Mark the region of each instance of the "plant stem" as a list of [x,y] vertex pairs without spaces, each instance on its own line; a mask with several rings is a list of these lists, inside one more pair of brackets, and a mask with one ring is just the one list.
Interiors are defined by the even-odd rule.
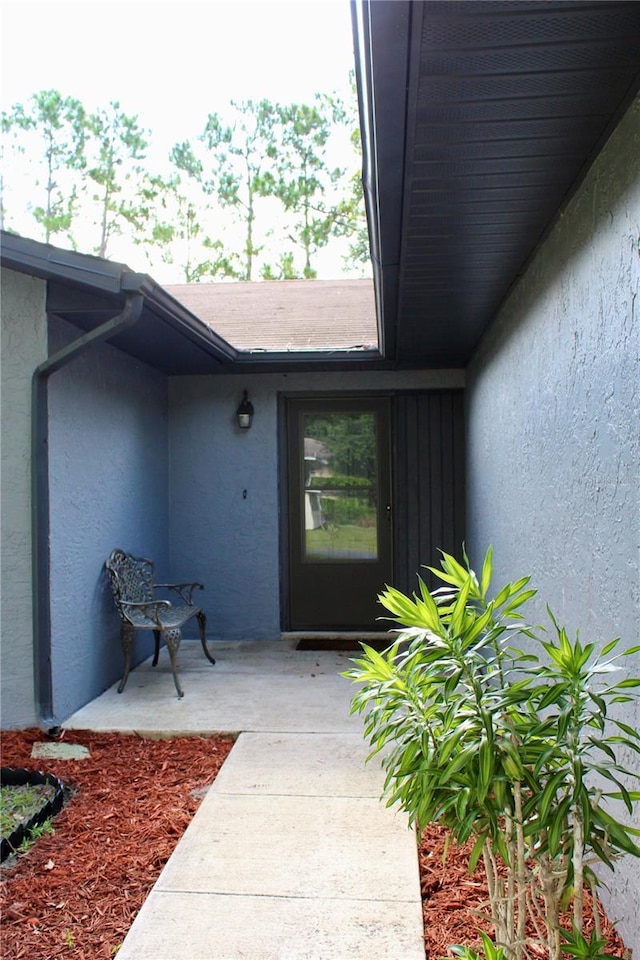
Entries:
[[553,874],[553,865],[549,854],[545,853],[539,857],[540,884],[545,905],[545,918],[547,929],[547,937],[549,956],[549,960],[561,960],[561,945],[560,928],[558,912],[558,900],[556,894],[556,887]]
[[516,956],[513,950],[513,938],[507,924],[507,912],[508,906],[505,895],[504,883],[499,873],[496,859],[490,847],[489,842],[485,841],[483,848],[483,856],[490,898],[492,920],[494,927],[495,941],[500,944],[508,955],[516,960]]
[[489,894],[492,921],[494,926],[494,931],[497,938],[500,921],[497,905],[497,895],[496,884],[497,878],[496,873],[495,862],[491,856],[487,841],[485,841],[482,851],[485,870]]
[[592,899],[592,911],[595,935],[597,939],[600,939],[602,935],[601,924],[599,910],[599,903],[596,882],[592,876],[589,883]]
[[[508,811],[505,817],[505,826],[504,831],[509,857],[509,862],[507,866],[506,901],[504,906],[505,920],[505,925],[509,943],[513,943],[515,931],[515,918],[514,914],[515,904],[515,894],[516,886],[514,869],[517,857],[516,844],[513,837],[514,827],[513,819]],[[516,959],[520,960],[521,951],[516,949]]]
[[[522,785],[520,781],[515,781],[513,787],[517,854],[516,865],[518,914],[517,919],[517,929],[516,934],[518,943],[522,944],[526,939],[526,922],[527,916],[526,897],[528,882],[525,849],[522,801]],[[519,947],[518,955],[522,957],[523,947]]]
[[536,935],[541,946],[543,945],[546,939],[546,935],[543,928],[545,924],[545,919],[537,900],[537,893],[535,889],[530,888],[526,893],[528,917],[531,921],[536,932]]
[[575,926],[578,931],[582,932],[583,926],[584,882],[584,866],[583,862],[584,842],[584,825],[581,806],[576,802],[573,811],[573,845],[572,858],[574,878],[574,888],[573,917]]

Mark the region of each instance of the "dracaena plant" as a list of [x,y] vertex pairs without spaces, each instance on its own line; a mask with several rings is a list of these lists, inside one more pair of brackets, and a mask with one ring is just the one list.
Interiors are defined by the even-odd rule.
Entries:
[[[629,677],[612,682],[621,659],[639,650],[638,646],[616,654],[620,640],[613,640],[597,653],[594,644],[571,640],[549,609],[551,638],[542,628],[532,629],[523,619],[522,608],[535,593],[526,577],[507,583],[491,597],[492,553],[488,549],[479,578],[464,555],[464,564],[443,552],[440,569],[429,568],[444,584],[431,594],[421,578],[411,598],[390,586],[378,598],[400,628],[386,652],[379,653],[367,646],[346,675],[361,686],[352,701],[352,711],[364,714],[365,734],[386,770],[385,791],[389,804],[399,803],[419,829],[434,821],[447,825],[458,842],[473,841],[469,869],[482,862],[487,878],[496,945],[511,960],[525,960],[546,950],[550,960],[560,960],[564,953],[594,959],[600,932],[595,914],[595,939],[584,939],[584,886],[596,887],[595,860],[612,868],[620,854],[640,855],[634,839],[640,832],[615,817],[620,801],[630,815],[640,794],[629,786],[639,778],[617,760],[620,746],[640,754],[640,735],[622,720],[608,716],[611,705],[630,701],[640,681]],[[562,920],[570,903],[572,912],[569,930]],[[527,653],[517,645],[526,638]]]

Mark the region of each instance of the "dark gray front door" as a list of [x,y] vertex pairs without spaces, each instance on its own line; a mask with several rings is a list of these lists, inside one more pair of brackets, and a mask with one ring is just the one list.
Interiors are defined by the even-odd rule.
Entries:
[[376,621],[384,612],[377,602],[377,595],[392,578],[392,542],[390,456],[390,415],[388,398],[290,398],[287,403],[289,558],[289,625],[291,630],[388,629],[390,624]]

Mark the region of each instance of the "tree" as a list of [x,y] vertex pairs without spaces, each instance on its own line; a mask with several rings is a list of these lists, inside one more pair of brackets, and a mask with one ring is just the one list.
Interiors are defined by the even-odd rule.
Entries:
[[338,184],[345,171],[340,168],[330,168],[326,158],[328,140],[336,124],[344,123],[346,118],[342,103],[326,95],[316,94],[314,106],[295,104],[274,106],[279,130],[269,146],[269,153],[274,165],[273,193],[292,216],[288,237],[289,241],[302,250],[304,261],[302,276],[307,279],[313,278],[317,275],[312,263],[313,255],[326,245],[334,234],[341,215],[339,204],[328,201],[327,196]]
[[113,235],[122,232],[122,224],[126,223],[135,232],[142,229],[146,220],[146,208],[127,196],[124,188],[134,186],[134,180],[142,174],[142,167],[136,162],[144,159],[147,146],[146,132],[138,124],[137,116],[129,117],[120,108],[119,102],[113,101],[108,107],[90,115],[87,125],[92,138],[93,155],[88,175],[98,189],[92,198],[99,203],[99,243],[95,248],[97,255],[106,257],[109,241]]
[[376,434],[374,417],[369,412],[326,415],[313,415],[305,418],[305,435],[321,442],[331,454],[332,473],[337,474],[370,478],[375,476],[376,464]]
[[[3,111],[0,120],[0,230],[5,230],[6,209],[5,204],[5,196],[6,198],[4,173],[5,169],[5,153],[7,140],[12,128],[12,122],[9,114]],[[24,152],[24,148],[16,144],[14,148],[17,152]]]
[[[183,273],[184,282],[190,283],[219,276],[226,277],[232,274],[233,268],[230,259],[225,253],[223,242],[205,235],[201,220],[201,206],[185,195],[181,178],[176,174],[165,180],[161,177],[147,177],[140,193],[140,198],[148,202],[149,209],[143,213],[149,225],[150,233],[138,241],[145,244],[145,249],[150,244],[159,248],[162,261],[168,264],[179,264]],[[204,256],[205,251],[211,251],[214,256]]]
[[262,280],[280,280],[301,279],[295,268],[294,261],[294,253],[289,251],[280,255],[278,261],[276,269],[271,263],[264,264],[261,271]]
[[336,219],[336,235],[348,237],[350,241],[348,257],[343,258],[346,268],[350,269],[355,262],[367,266],[371,260],[369,234],[364,201],[364,195],[361,170],[362,164],[362,151],[360,131],[359,126],[355,125],[351,132],[350,138],[355,153],[359,160],[358,168],[349,179],[347,197],[339,202],[339,215]]
[[242,102],[231,101],[231,106],[235,113],[232,123],[225,126],[217,114],[210,114],[201,139],[216,158],[217,198],[223,208],[230,208],[244,227],[243,259],[244,265],[242,279],[250,281],[253,277],[254,259],[261,249],[255,242],[256,200],[270,194],[273,182],[269,170],[265,171],[265,161],[268,157],[273,125],[275,117],[273,105],[264,99],[256,103],[250,99]]
[[[30,99],[28,110],[19,104],[14,105],[10,113],[3,115],[3,134],[12,129],[23,131],[28,134],[28,139],[43,142],[44,152],[39,156],[45,173],[35,178],[35,186],[44,188],[43,202],[32,207],[32,214],[43,230],[45,242],[49,242],[54,233],[66,232],[72,242],[71,231],[77,199],[77,187],[75,182],[69,182],[68,171],[82,171],[86,164],[85,152],[86,136],[86,115],[82,104],[76,98],[64,97],[56,89],[35,93]],[[25,153],[24,143],[17,149]]]
[[341,203],[341,225],[340,234],[350,238],[349,257],[344,259],[346,268],[351,268],[354,262],[364,265],[370,265],[370,240],[365,207],[362,174],[363,165],[361,132],[360,132],[355,72],[352,68],[349,73],[349,77],[352,95],[347,108],[347,123],[350,129],[350,140],[356,161],[355,165],[356,169],[349,179],[347,196]]
[[220,208],[229,210],[242,231],[241,250],[228,258],[229,276],[242,280],[253,280],[255,261],[262,248],[256,241],[257,199],[269,195],[273,181],[265,168],[274,120],[274,108],[267,100],[241,102],[231,101],[231,115],[228,123],[217,113],[209,114],[203,133],[197,139],[205,146],[206,154],[195,150],[188,141],[177,145],[172,149],[171,159],[178,168],[199,184],[205,195],[212,197]]
[[[359,204],[361,185],[354,176],[350,187],[342,169],[332,168],[328,158],[334,136],[344,137],[355,112],[347,117],[341,101],[317,94],[312,105],[282,105],[263,100],[232,101],[228,113],[210,113],[200,137],[175,145],[170,155],[172,171],[149,171],[144,164],[149,136],[134,116],[128,116],[115,101],[89,115],[79,101],[51,90],[34,95],[25,106],[17,104],[2,116],[3,149],[7,160],[0,186],[0,222],[4,228],[9,206],[12,212],[10,227],[24,230],[24,213],[37,219],[46,239],[63,232],[74,247],[79,243],[104,257],[111,253],[115,236],[144,246],[147,257],[156,247],[165,263],[179,264],[187,281],[216,277],[250,280],[316,277],[315,254],[335,238],[355,236],[365,222]],[[366,262],[366,227],[362,255],[356,258]],[[24,195],[30,199],[19,208],[16,200]]]

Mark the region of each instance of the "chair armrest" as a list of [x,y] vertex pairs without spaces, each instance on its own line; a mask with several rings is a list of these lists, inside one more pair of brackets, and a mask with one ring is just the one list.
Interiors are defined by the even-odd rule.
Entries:
[[122,616],[130,623],[134,626],[141,626],[132,617],[128,615],[128,611],[139,611],[149,623],[153,623],[158,630],[163,629],[160,619],[160,612],[170,610],[172,606],[170,602],[166,600],[156,600],[144,602],[134,602],[120,601],[119,605]]
[[203,584],[196,582],[191,583],[171,584],[154,584],[155,589],[161,588],[176,591],[181,599],[190,606],[193,605],[192,594],[195,589],[204,589]]

